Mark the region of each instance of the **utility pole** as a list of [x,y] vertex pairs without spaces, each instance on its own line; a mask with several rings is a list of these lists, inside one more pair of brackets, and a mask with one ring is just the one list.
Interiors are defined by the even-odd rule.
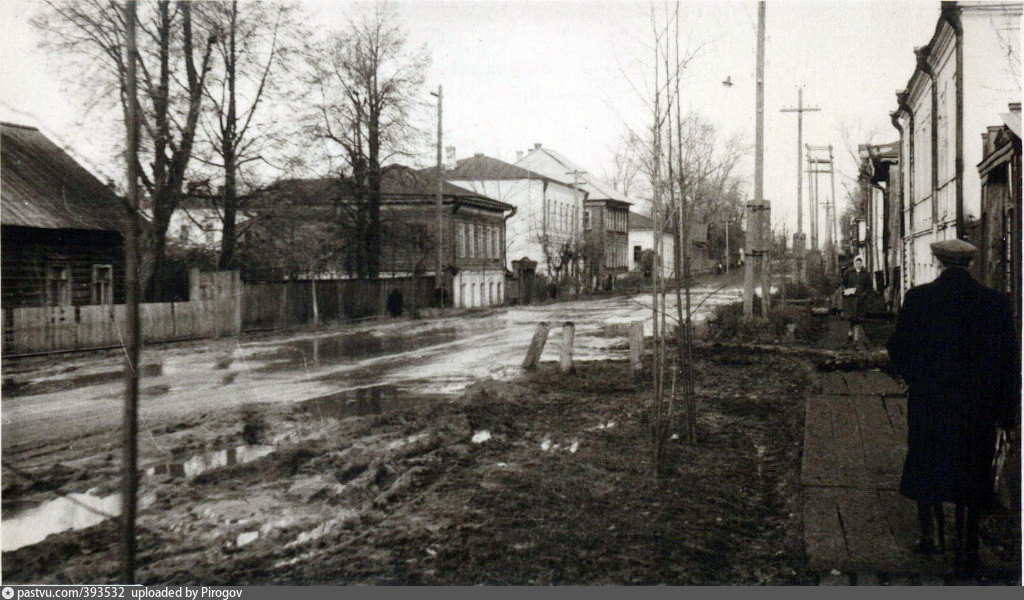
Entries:
[[439,305],[444,307],[444,277],[443,273],[444,235],[443,200],[443,192],[444,176],[442,158],[442,121],[443,87],[439,84],[437,92],[431,92],[437,99],[437,146],[436,150],[437,174],[436,213],[437,226],[436,242],[437,246],[436,259],[435,287],[438,291]]
[[[835,259],[831,256],[834,252],[834,229],[832,225],[834,214],[834,167],[832,163],[831,146],[814,146],[808,145],[808,174],[815,179],[812,189],[814,196],[814,218],[816,228],[814,240],[814,249],[818,250],[818,233],[817,229],[819,224],[818,206],[820,202],[819,187],[819,174],[829,174],[833,177],[833,198],[824,202],[825,214],[825,248],[830,255],[824,265],[826,269],[831,269]],[[823,151],[830,150],[830,158],[812,158],[810,153],[814,151]],[[828,165],[828,170],[823,170],[822,165]]]
[[806,167],[809,178],[808,179],[809,203],[810,250],[817,251],[818,247],[817,197],[816,178],[813,173],[813,160],[811,156],[811,149],[809,145],[805,145],[806,155]]
[[[573,176],[574,199],[576,205],[573,211],[578,210],[582,212],[583,209],[582,202],[579,196],[579,176],[587,174],[587,172],[576,169],[565,173]],[[579,243],[579,239],[577,236],[577,220],[574,215],[570,215],[570,225],[572,229],[572,238],[574,242],[574,252],[578,249]],[[578,266],[574,266],[573,269],[578,269]],[[578,281],[578,272],[575,277]],[[590,226],[593,227],[593,222]]]
[[797,276],[800,280],[805,277],[804,268],[804,258],[803,254],[806,243],[806,239],[803,228],[803,217],[802,184],[803,162],[802,121],[804,112],[816,112],[822,110],[818,107],[803,107],[802,96],[803,87],[798,87],[798,103],[797,108],[783,108],[780,112],[796,112],[798,119],[798,133],[797,148],[798,152],[797,167],[798,178],[797,185],[798,222],[797,231],[794,237],[794,248],[798,263]]
[[830,229],[830,256],[831,268],[833,273],[838,273],[838,254],[837,249],[839,242],[837,224],[837,211],[835,189],[835,169],[833,148],[831,144],[828,147],[829,157],[831,188],[831,195],[830,204],[831,214],[828,225]]
[[729,239],[729,222],[728,219],[725,223],[725,272],[727,276],[729,272],[729,260],[730,256]]
[[126,323],[123,420],[122,433],[122,481],[121,504],[122,536],[122,577],[124,585],[135,583],[136,524],[138,476],[138,455],[137,446],[140,346],[141,338],[139,308],[140,293],[139,270],[139,245],[140,225],[139,220],[138,155],[140,134],[137,91],[137,53],[136,36],[137,8],[135,0],[125,3],[126,40],[124,61],[126,65],[126,129],[127,195],[129,224],[125,244]]
[[[759,209],[764,203],[763,193],[764,121],[763,109],[764,103],[764,63],[765,41],[765,0],[760,0],[758,4],[756,91],[755,152],[755,199],[753,205],[748,205],[748,231],[759,229],[757,221],[762,218],[762,213]],[[760,257],[752,251],[749,238],[747,242],[748,251],[745,263],[743,306],[745,316],[753,316],[753,307],[754,285],[756,269],[760,264]],[[762,302],[762,308],[767,306],[766,297]]]

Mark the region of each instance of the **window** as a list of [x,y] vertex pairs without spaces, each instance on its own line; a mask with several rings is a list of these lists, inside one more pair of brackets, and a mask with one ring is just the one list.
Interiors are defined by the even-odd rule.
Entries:
[[181,224],[179,232],[179,242],[183,243],[188,242],[190,233],[188,224]]
[[95,264],[92,269],[92,304],[97,305],[107,305],[113,303],[113,274],[112,265],[106,264]]
[[48,306],[66,306],[72,304],[71,297],[71,279],[70,270],[67,265],[55,264],[48,265],[46,276],[46,302]]
[[504,303],[504,301],[502,293],[502,284],[503,283],[499,282],[496,287],[497,296],[496,301],[497,299],[497,303],[502,304]]
[[642,248],[638,245],[634,245],[633,250],[633,261],[636,263],[640,263],[642,258]]
[[460,258],[465,256],[465,234],[464,225],[461,223],[456,223],[456,256]]
[[467,251],[466,256],[471,257],[475,256],[476,248],[475,241],[474,228],[471,224],[466,226],[467,228]]
[[591,230],[592,225],[591,224],[591,214],[589,210],[585,210],[583,217],[583,230],[587,231]]
[[487,305],[494,305],[494,283],[490,282],[488,285],[488,300]]

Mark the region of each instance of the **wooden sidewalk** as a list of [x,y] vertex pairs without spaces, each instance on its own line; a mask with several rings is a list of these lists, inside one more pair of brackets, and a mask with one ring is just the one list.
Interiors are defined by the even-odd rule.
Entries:
[[[942,576],[950,570],[950,556],[925,557],[910,552],[917,539],[916,505],[898,494],[899,482],[906,450],[906,403],[904,391],[896,381],[881,371],[821,373],[819,380],[821,393],[809,396],[806,403],[803,455],[801,474],[805,547],[810,569],[822,572],[860,573],[858,579],[875,577],[879,573],[918,575],[922,578]],[[951,549],[953,538],[952,511],[947,509],[947,544]],[[983,549],[982,560],[992,567],[999,567],[992,555]]]

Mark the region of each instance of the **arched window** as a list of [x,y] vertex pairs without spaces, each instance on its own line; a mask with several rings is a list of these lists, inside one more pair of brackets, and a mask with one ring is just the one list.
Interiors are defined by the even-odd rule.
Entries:
[[488,305],[493,305],[495,300],[494,295],[494,283],[490,282],[488,285]]
[[496,287],[497,295],[497,304],[504,304],[504,298],[502,292],[502,282],[498,282]]
[[459,307],[466,307],[466,296],[465,298],[466,290],[466,284],[461,282],[459,289],[459,296],[458,303]]
[[476,283],[470,283],[470,293],[469,306],[476,306]]

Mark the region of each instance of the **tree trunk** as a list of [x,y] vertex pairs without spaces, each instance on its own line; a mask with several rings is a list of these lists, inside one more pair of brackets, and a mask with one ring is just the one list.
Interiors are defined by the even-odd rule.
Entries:
[[221,251],[218,263],[219,270],[228,270],[234,267],[237,242],[237,229],[236,225],[238,205],[237,191],[236,138],[237,115],[236,74],[236,64],[237,2],[232,2],[230,17],[228,49],[225,55],[225,67],[228,89],[228,102],[227,113],[222,132],[222,148],[225,176],[223,195],[223,221]]
[[380,274],[381,244],[381,217],[380,213],[382,174],[380,162],[380,113],[375,107],[371,106],[368,122],[368,191],[367,214],[368,226],[366,232],[366,250],[367,276],[372,279],[378,279]]

